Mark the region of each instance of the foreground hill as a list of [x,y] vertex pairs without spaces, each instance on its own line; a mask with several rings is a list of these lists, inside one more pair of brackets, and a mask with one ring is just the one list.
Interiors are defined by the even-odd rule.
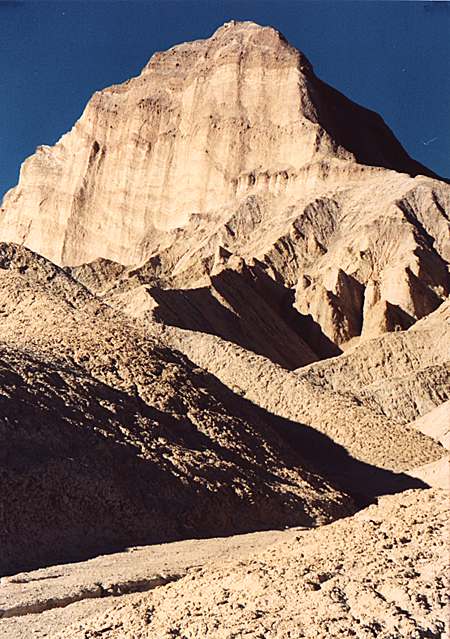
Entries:
[[186,537],[222,534],[297,524],[317,524],[348,513],[353,507],[353,501],[315,473],[314,451],[304,449],[305,458],[276,432],[280,420],[248,404],[183,356],[157,344],[154,339],[132,326],[123,316],[96,300],[88,291],[47,260],[15,245],[0,245],[0,303],[3,320],[0,327],[1,449],[1,571],[7,572],[58,561],[72,560],[124,546]]

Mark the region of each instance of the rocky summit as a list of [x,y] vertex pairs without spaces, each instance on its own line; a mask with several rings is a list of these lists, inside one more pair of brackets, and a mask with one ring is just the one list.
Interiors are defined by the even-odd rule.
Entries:
[[[318,79],[306,57],[288,44],[276,30],[251,23],[229,23],[220,28],[210,39],[182,45],[154,55],[138,77],[94,94],[77,124],[53,147],[41,147],[22,166],[19,184],[5,196],[0,217],[1,239],[22,244],[62,266],[76,266],[102,258],[147,271],[147,279],[157,275],[166,288],[201,289],[206,297],[217,297],[208,278],[227,279],[226,270],[239,271],[238,262],[263,271],[279,285],[281,297],[293,294],[293,309],[308,317],[326,339],[308,337],[317,356],[337,354],[336,348],[361,335],[370,336],[408,326],[436,308],[450,290],[446,262],[450,255],[447,216],[450,188],[409,157],[379,116],[355,104]],[[165,322],[189,323],[190,319],[167,317],[166,305],[177,306],[179,297],[189,300],[193,293],[157,296]],[[211,317],[201,317],[201,329],[207,325]],[[301,366],[307,359],[299,357],[296,363]],[[225,309],[231,303],[226,294]]]
[[77,123],[54,147],[42,146],[23,164],[18,185],[5,194],[0,215],[0,637],[239,639],[355,636],[359,639],[445,638],[448,634],[445,521],[448,515],[450,392],[450,185],[409,156],[380,116],[346,98],[315,75],[311,62],[274,28],[233,21],[222,26],[208,39],[182,44],[153,55],[138,77],[95,93]]

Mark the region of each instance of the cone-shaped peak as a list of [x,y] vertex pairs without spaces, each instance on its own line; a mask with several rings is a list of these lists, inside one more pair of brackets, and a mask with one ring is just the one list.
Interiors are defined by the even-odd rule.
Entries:
[[167,68],[181,69],[185,72],[192,66],[202,60],[208,61],[208,65],[220,65],[247,57],[261,60],[269,66],[289,64],[299,68],[303,71],[308,71],[312,68],[305,55],[289,44],[284,35],[272,26],[263,26],[250,21],[237,22],[233,20],[222,25],[207,39],[191,41],[176,45],[164,52],[158,52],[154,54],[142,72],[145,73],[162,64]]
[[276,50],[283,52],[289,51],[306,62],[306,56],[291,45],[282,33],[272,26],[263,26],[251,21],[243,21],[241,22],[232,20],[226,23],[217,29],[209,40],[220,43],[224,46],[231,42],[237,42],[243,45],[250,45],[255,48],[261,47]]
[[[103,257],[125,264],[137,264],[148,256],[160,236],[187,225],[193,214],[201,213],[215,219],[223,209],[238,206],[244,197],[258,192],[263,199],[282,197],[284,202],[295,202],[303,193],[302,183],[308,166],[337,159],[418,174],[427,171],[412,161],[379,116],[351,102],[315,76],[307,60],[274,28],[249,22],[230,22],[219,28],[210,38],[177,45],[167,51],[155,54],[139,77],[96,93],[73,129],[54,147],[41,149],[22,166],[19,186],[5,197],[0,222],[4,239],[22,242],[60,264],[78,264]],[[53,212],[57,209],[59,225],[56,233]]]
[[270,25],[261,25],[252,21],[241,21],[231,20],[220,26],[214,33],[212,37],[215,38],[227,38],[239,33],[246,34],[250,37],[258,38],[271,37],[281,40],[286,43],[287,41],[285,37],[275,28]]

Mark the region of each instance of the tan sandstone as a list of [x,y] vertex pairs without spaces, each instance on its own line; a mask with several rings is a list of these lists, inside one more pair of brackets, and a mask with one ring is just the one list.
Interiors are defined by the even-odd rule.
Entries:
[[[435,309],[450,290],[446,261],[449,256],[448,227],[449,186],[410,158],[378,115],[351,102],[317,78],[309,61],[274,29],[249,22],[221,26],[209,39],[175,46],[167,52],[155,54],[138,77],[94,94],[77,124],[53,147],[42,146],[22,167],[19,184],[5,196],[0,217],[0,238],[21,243],[59,264],[74,266],[104,257],[126,266],[149,266],[138,274],[140,278],[157,277],[166,287],[185,290],[209,285],[208,277],[227,265],[228,257],[258,260],[267,273],[288,290],[295,288],[295,300],[286,296],[285,303],[310,319],[325,335],[309,344],[316,357],[338,353],[337,347],[360,335],[370,336],[407,326]],[[308,362],[304,357],[296,360],[297,367]],[[249,318],[242,318],[249,331]]]

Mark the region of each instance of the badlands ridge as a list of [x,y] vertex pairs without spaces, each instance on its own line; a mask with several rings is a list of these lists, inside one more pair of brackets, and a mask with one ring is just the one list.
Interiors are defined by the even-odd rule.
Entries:
[[5,195],[0,214],[0,544],[0,637],[135,638],[242,638],[352,637],[393,639],[448,636],[446,593],[449,425],[450,421],[449,184],[409,157],[382,119],[319,80],[309,61],[273,28],[231,21],[207,39],[180,45],[153,56],[138,77],[95,93],[78,122],[54,147],[41,146],[22,166],[18,185]]

